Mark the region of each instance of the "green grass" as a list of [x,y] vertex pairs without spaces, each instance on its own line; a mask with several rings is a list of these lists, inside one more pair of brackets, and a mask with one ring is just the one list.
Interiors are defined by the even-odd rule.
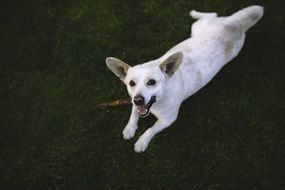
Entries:
[[[17,1],[1,1],[0,58],[0,189],[227,189],[270,189],[275,190],[284,188],[284,151],[285,101],[284,28],[285,16],[281,1],[256,0],[246,1],[207,0],[199,1],[184,0],[174,1],[92,1],[61,1],[35,0],[15,2]],[[146,152],[142,154],[136,154],[133,150],[134,143],[143,132],[156,120],[152,117],[140,121],[140,127],[134,139],[129,141],[123,140],[121,133],[129,118],[130,106],[125,106],[114,108],[97,108],[98,103],[119,98],[128,98],[125,87],[105,66],[104,59],[109,56],[117,57],[132,65],[144,62],[158,57],[171,47],[189,36],[190,27],[194,20],[187,15],[190,10],[216,11],[222,15],[228,15],[241,8],[252,4],[259,4],[265,6],[265,14],[261,21],[248,32],[245,45],[239,56],[230,63],[203,89],[183,103],[177,121],[170,127],[154,138]]]

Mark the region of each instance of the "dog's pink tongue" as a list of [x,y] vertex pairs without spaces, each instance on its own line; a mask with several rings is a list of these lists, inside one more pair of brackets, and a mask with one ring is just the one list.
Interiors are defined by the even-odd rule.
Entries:
[[138,109],[139,114],[143,115],[147,113],[147,108],[144,106],[138,106],[137,109],[138,107],[137,111]]

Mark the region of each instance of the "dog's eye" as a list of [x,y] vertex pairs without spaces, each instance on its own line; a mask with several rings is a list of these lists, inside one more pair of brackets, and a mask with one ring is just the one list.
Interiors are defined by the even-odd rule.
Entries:
[[156,84],[156,81],[154,79],[150,79],[147,83],[148,86],[152,86]]
[[132,79],[129,83],[130,86],[133,87],[136,85],[134,81]]

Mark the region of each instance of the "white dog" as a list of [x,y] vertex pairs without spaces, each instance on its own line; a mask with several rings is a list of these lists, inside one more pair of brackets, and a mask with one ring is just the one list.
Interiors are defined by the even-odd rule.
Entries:
[[106,60],[107,67],[117,76],[122,80],[127,87],[128,92],[132,99],[132,112],[128,123],[123,131],[123,135],[124,139],[129,139],[133,137],[137,128],[137,124],[139,117],[147,117],[150,111],[158,119],[155,124],[142,135],[135,144],[135,152],[141,152],[145,151],[152,138],[159,132],[171,125],[176,120],[181,103],[188,97],[195,93],[209,82],[224,65],[238,55],[244,43],[245,37],[245,32],[257,22],[263,16],[263,8],[260,6],[250,6],[239,11],[228,17],[217,17],[217,13],[204,13],[191,10],[190,15],[195,19],[199,19],[192,26],[192,34],[190,38],[180,43],[171,49],[160,58],[132,67],[117,58],[109,57]]

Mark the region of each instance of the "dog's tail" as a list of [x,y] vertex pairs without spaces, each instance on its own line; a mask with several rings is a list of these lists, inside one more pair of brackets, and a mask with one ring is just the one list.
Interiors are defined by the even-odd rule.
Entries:
[[264,11],[263,6],[253,5],[240,10],[240,11],[237,12],[228,17],[226,17],[228,23],[238,23],[243,30],[246,31],[259,21],[263,15]]
[[208,13],[206,12],[199,12],[195,10],[191,10],[193,11],[190,11],[189,15],[193,18],[196,19],[209,18],[213,18],[217,17],[217,13],[213,12]]

